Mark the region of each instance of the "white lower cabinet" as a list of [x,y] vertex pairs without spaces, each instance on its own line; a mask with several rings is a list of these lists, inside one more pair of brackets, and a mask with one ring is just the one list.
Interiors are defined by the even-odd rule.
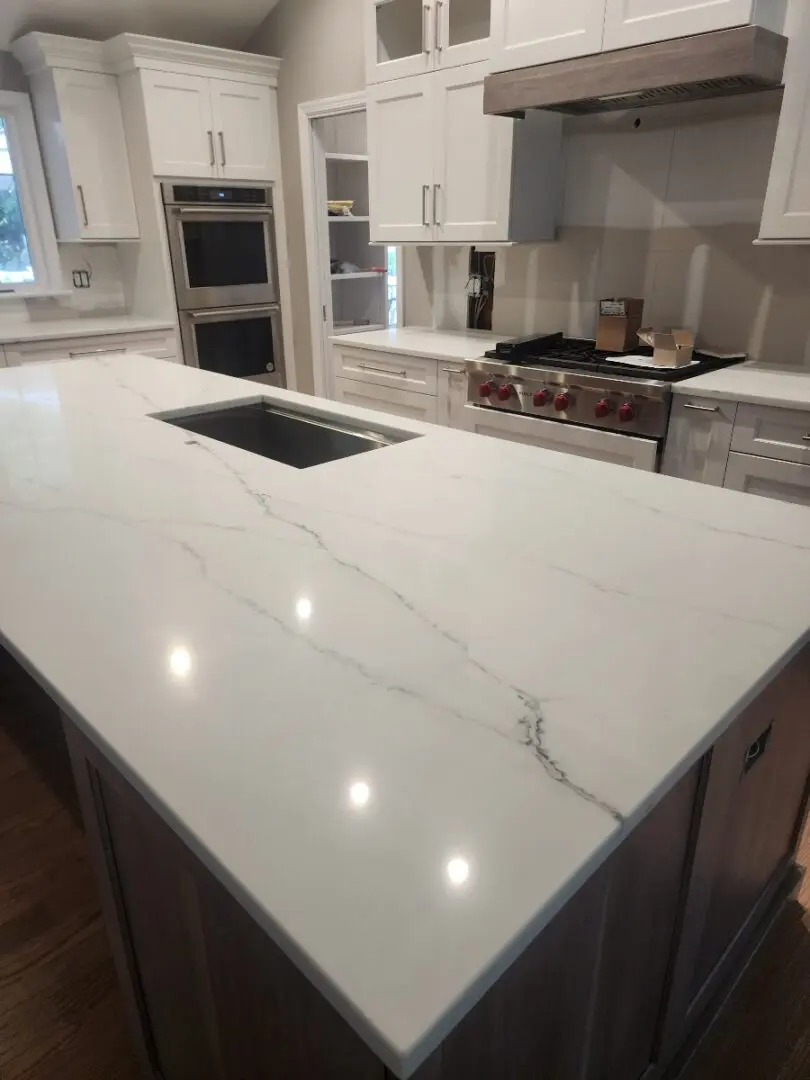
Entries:
[[780,500],[810,506],[810,465],[732,452],[729,454],[724,486],[731,489]]
[[335,375],[339,378],[379,384],[417,393],[435,396],[437,392],[437,362],[435,358],[383,351],[335,346],[333,352]]
[[737,406],[736,402],[718,402],[707,399],[676,399],[672,409],[661,471],[666,474],[722,487],[731,443]]
[[467,399],[467,386],[466,375],[462,367],[457,368],[440,364],[438,374],[438,424],[454,428],[462,428],[464,421],[464,410]]
[[72,338],[43,341],[31,341],[10,343],[5,346],[6,365],[10,367],[68,359],[89,359],[131,353],[136,353],[173,361],[179,357],[176,336],[172,331],[155,331]]
[[334,379],[334,399],[342,403],[380,411],[409,418],[415,420],[433,423],[437,423],[437,397],[368,382],[361,382],[339,377]]
[[738,409],[731,447],[734,452],[795,462],[810,465],[810,415],[807,411],[748,404],[741,404]]
[[548,449],[632,467],[647,471],[655,471],[657,463],[657,447],[654,441],[545,420],[533,416],[529,417],[470,405],[465,405],[461,424],[465,430]]

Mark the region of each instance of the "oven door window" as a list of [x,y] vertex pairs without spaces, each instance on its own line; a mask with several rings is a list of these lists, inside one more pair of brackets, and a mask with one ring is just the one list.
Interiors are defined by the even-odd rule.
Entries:
[[278,386],[284,385],[280,343],[275,315],[266,314],[249,317],[208,320],[195,322],[192,328],[196,361],[201,369],[236,377],[249,378],[259,377]]
[[262,285],[270,282],[265,224],[264,220],[214,220],[183,220],[182,228],[187,284],[190,289],[218,288],[247,285]]

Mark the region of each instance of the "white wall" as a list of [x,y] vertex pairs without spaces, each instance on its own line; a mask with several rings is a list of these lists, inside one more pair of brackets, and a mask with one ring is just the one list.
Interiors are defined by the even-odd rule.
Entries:
[[282,0],[248,44],[249,51],[282,57],[278,92],[279,124],[292,299],[292,321],[300,391],[311,392],[313,387],[303,211],[298,132],[298,103],[364,90],[365,84],[363,41],[363,0]]
[[[614,295],[645,297],[645,323],[692,326],[705,346],[725,350],[743,350],[765,363],[810,365],[810,246],[754,247],[766,188],[781,95],[767,94],[699,106],[664,108],[567,121],[564,141],[566,162],[562,223],[557,242],[499,250],[493,328],[504,335],[562,331],[573,335],[594,336],[598,299]],[[411,252],[405,279],[410,321],[449,327],[465,325],[468,248]]]

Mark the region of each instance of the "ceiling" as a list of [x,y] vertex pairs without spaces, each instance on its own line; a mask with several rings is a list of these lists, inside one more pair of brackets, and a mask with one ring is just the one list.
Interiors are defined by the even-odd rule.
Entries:
[[261,24],[278,0],[0,0],[0,50],[7,50],[14,38],[30,30],[39,30],[101,40],[125,31],[233,48],[242,48],[255,29]]

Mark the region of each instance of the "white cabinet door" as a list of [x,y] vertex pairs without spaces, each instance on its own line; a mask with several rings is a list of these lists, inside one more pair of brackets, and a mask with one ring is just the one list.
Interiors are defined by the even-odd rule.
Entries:
[[493,70],[506,70],[545,63],[599,52],[602,47],[605,0],[504,0],[493,0],[492,17],[492,47]]
[[435,61],[437,67],[455,67],[489,59],[490,49],[491,17],[492,0],[435,0],[436,11],[435,28]]
[[464,244],[508,240],[512,169],[512,140],[515,121],[502,117],[486,116],[483,111],[483,86],[490,64],[484,63],[440,71],[429,77],[434,86],[434,150],[435,172],[430,214],[436,224],[436,240]]
[[359,382],[337,377],[334,381],[334,399],[343,403],[376,410],[417,420],[434,423],[437,421],[437,399],[433,396],[397,389],[387,386]]
[[273,111],[273,92],[269,87],[231,80],[210,79],[213,130],[215,137],[218,175],[223,179],[249,181],[269,181],[277,178],[279,170],[275,160],[272,117]]
[[740,404],[736,418],[731,447],[735,452],[796,462],[810,465],[810,412],[763,405]]
[[335,377],[390,386],[422,394],[437,395],[437,362],[435,358],[385,351],[377,351],[336,344],[333,348],[334,369]]
[[[70,235],[60,226],[60,239],[109,240],[138,239],[139,232],[117,83],[114,76],[99,73],[54,69],[54,82],[62,127],[61,136],[67,156],[72,205],[67,216],[76,222],[75,232]],[[59,206],[59,200],[52,193],[54,205]]]
[[798,30],[791,37],[786,60],[784,92],[759,236],[759,240],[810,240],[810,4],[806,4]]
[[364,4],[364,31],[366,62],[366,83],[371,84],[420,74],[432,70],[435,64],[435,50],[438,10],[433,0],[361,0]]
[[654,441],[552,421],[469,405],[465,405],[462,418],[462,426],[465,430],[540,447],[649,471],[655,471],[657,463],[657,447]]
[[437,419],[439,424],[453,428],[464,428],[464,410],[467,399],[467,383],[466,374],[462,368],[446,366],[440,366],[438,373],[438,400]]
[[739,26],[756,21],[780,30],[783,24],[785,5],[784,0],[687,0],[607,0],[605,17],[603,49],[608,50],[616,49]]
[[210,90],[210,80],[204,77],[175,73],[144,70],[142,76],[150,145],[155,176],[178,176],[192,178],[216,178],[217,172]]
[[672,408],[661,470],[665,474],[717,486],[723,485],[737,407],[737,402],[720,402],[707,399],[677,397]]
[[729,457],[724,486],[731,489],[780,500],[810,506],[810,466],[806,465],[747,455],[732,452]]
[[420,76],[377,85],[368,90],[368,116],[371,243],[392,243],[433,240],[435,235],[432,212],[434,174],[433,163],[434,97],[432,76]]

